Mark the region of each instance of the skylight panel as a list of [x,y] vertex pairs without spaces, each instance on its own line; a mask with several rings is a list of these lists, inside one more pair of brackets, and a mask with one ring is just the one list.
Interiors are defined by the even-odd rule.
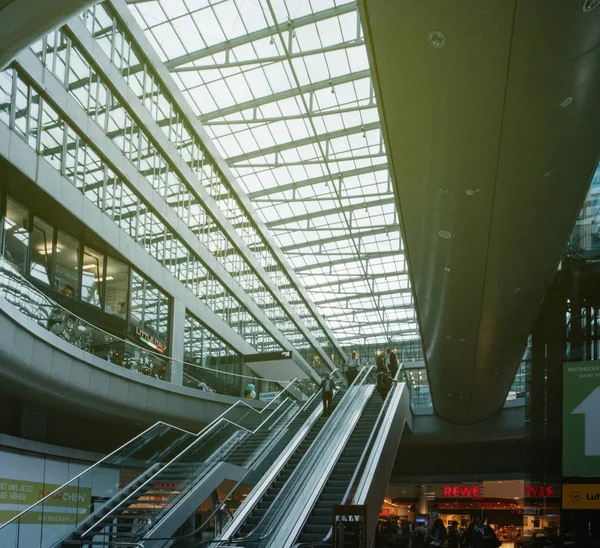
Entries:
[[226,37],[221,29],[218,21],[213,12],[213,8],[205,8],[192,14],[193,19],[207,47],[213,45],[226,41]]
[[[371,80],[368,74],[368,59],[356,10],[305,25],[295,26],[297,19],[352,2],[325,0],[270,0],[277,18],[278,34],[268,4],[249,0],[166,0],[131,4],[130,9],[143,26],[162,59],[177,57],[186,52],[198,52],[200,58],[186,65],[200,67],[197,71],[172,73],[197,113],[207,121],[206,129],[226,158],[252,156],[231,164],[233,172],[253,199],[260,218],[272,225],[271,232],[304,283],[323,314],[329,317],[338,338],[347,341],[373,342],[404,338],[418,340],[415,318],[397,221],[392,193],[386,159]],[[269,28],[265,37],[252,41],[244,39],[246,34]],[[221,52],[202,56],[202,50],[219,43]],[[353,318],[343,313],[350,309],[358,312]],[[338,137],[325,136],[335,132],[346,132]],[[383,304],[390,309],[382,315],[380,308]],[[234,47],[226,53],[228,39]],[[292,61],[285,59],[288,46]],[[265,58],[267,62],[245,63]],[[226,108],[225,117],[217,112]]]

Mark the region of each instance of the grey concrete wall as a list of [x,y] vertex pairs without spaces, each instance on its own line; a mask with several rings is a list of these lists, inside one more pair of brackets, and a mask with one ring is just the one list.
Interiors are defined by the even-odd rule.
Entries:
[[[4,299],[0,297],[0,374],[4,389],[10,387],[13,394],[22,395],[25,400],[67,409],[75,413],[79,411],[99,413],[105,416],[142,425],[148,425],[161,420],[196,432],[224,412],[237,398],[194,390],[142,375],[101,359],[72,345],[46,330],[19,311]],[[252,402],[258,408],[265,405],[260,402]]]

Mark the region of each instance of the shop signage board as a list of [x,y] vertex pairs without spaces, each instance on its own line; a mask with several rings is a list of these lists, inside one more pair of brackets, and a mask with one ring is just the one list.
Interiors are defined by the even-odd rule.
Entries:
[[600,361],[588,361],[586,362],[566,362],[563,367],[563,476],[571,477],[576,476],[597,476],[600,469],[600,406]]
[[264,401],[271,401],[276,398],[279,394],[279,392],[268,392],[266,393],[260,393],[259,396],[259,400]]
[[367,516],[367,505],[335,505],[333,515],[333,537],[332,539],[334,548],[366,548],[367,536],[366,522]]
[[600,510],[600,484],[564,484],[562,488],[562,509],[577,509]]
[[[64,488],[53,495],[39,508],[40,512],[31,512],[24,523],[75,523],[75,512],[79,516],[79,520],[88,515],[90,510],[92,489],[87,487],[80,487],[74,486]],[[0,524],[9,520],[23,510],[37,502],[51,492],[59,488],[60,484],[52,484],[16,479],[0,478],[0,504],[16,505],[17,509],[0,511]],[[64,512],[65,508],[74,513]]]

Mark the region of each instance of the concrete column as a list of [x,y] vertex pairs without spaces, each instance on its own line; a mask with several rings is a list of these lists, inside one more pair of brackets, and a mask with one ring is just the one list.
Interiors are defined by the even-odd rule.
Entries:
[[179,385],[183,384],[183,366],[182,362],[184,357],[184,333],[186,308],[183,302],[177,299],[172,299],[170,339],[169,341],[170,355],[175,361],[171,362],[171,366],[169,372],[169,381]]
[[0,46],[0,70],[4,68],[15,58],[18,53],[54,29],[61,25],[88,6],[97,2],[97,0],[0,0]]

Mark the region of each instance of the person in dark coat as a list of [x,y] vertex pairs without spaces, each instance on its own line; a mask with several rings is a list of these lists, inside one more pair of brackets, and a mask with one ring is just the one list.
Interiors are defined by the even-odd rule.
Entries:
[[438,517],[434,522],[432,526],[431,532],[432,540],[429,546],[439,547],[443,544],[447,537],[447,533],[446,528],[442,520]]
[[323,415],[327,417],[331,415],[332,411],[332,407],[333,393],[335,385],[334,381],[331,379],[328,373],[323,374],[323,379],[321,383],[323,406]]
[[387,351],[389,363],[389,370],[392,377],[393,378],[395,378],[398,371],[398,361],[396,353],[390,348],[388,348]]

